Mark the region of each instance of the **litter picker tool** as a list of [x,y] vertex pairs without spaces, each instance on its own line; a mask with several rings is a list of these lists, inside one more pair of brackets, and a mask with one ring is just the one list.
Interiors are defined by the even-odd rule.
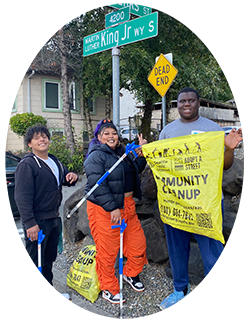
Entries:
[[125,224],[125,219],[123,219],[121,223],[121,224],[110,226],[113,228],[111,229],[120,228],[120,249],[119,266],[120,286],[120,319],[124,318],[123,317],[123,233],[127,226],[126,222]]
[[125,153],[124,153],[116,163],[103,175],[91,189],[78,203],[68,214],[66,217],[68,219],[72,218],[71,217],[80,207],[86,200],[98,187],[109,175],[124,159],[128,154],[128,153],[132,152],[137,158],[137,155],[135,151],[136,148],[140,147],[140,145],[135,145],[135,142],[130,143],[132,144],[127,144]]
[[42,273],[42,269],[41,256],[41,246],[43,239],[44,241],[45,235],[43,234],[43,230],[40,230],[38,233],[38,269],[40,272],[41,273]]

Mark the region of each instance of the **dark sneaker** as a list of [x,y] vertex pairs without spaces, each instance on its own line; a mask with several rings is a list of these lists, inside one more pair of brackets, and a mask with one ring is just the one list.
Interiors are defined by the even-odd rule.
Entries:
[[136,291],[140,292],[144,290],[145,288],[143,284],[140,280],[139,275],[138,275],[135,277],[130,277],[123,275],[123,279]]
[[[102,297],[106,300],[113,304],[119,304],[120,302],[120,293],[118,293],[115,295],[114,295],[107,290],[103,291],[102,292]],[[124,304],[125,300],[124,297],[122,301]]]

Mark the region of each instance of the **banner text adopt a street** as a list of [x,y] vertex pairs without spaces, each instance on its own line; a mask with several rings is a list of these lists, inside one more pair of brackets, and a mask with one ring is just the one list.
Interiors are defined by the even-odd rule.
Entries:
[[142,146],[144,155],[153,173],[157,185],[158,195],[158,203],[162,221],[167,224],[179,229],[209,237],[220,241],[224,244],[224,238],[222,234],[222,214],[221,209],[222,187],[222,181],[224,157],[224,132],[220,131],[216,132],[209,132],[168,139],[158,141]]

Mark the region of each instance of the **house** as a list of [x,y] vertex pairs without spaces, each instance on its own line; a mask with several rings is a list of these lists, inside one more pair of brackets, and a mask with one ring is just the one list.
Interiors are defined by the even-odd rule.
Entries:
[[[24,77],[15,98],[11,113],[11,116],[18,114],[30,112],[34,114],[43,116],[47,121],[47,125],[51,133],[57,132],[64,134],[64,123],[62,103],[61,84],[61,78],[60,73],[50,68],[37,68],[37,66],[31,65]],[[72,125],[75,130],[76,137],[83,136],[83,140],[87,142],[89,137],[86,134],[86,128],[84,119],[82,103],[81,103],[78,84],[71,80],[69,80],[70,105],[72,117]],[[93,129],[101,119],[105,117],[105,98],[98,98],[94,100],[90,98],[88,101],[88,105],[92,121]],[[6,146],[6,150],[14,151],[25,150],[24,140],[11,131],[9,125]]]

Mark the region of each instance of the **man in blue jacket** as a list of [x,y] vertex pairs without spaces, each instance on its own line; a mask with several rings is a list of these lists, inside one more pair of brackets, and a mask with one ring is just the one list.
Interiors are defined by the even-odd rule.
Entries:
[[38,125],[29,128],[26,133],[25,140],[28,146],[32,149],[32,153],[25,156],[20,162],[15,173],[15,199],[23,224],[25,236],[26,249],[34,263],[38,266],[38,258],[37,245],[38,233],[41,229],[45,235],[42,245],[42,274],[51,285],[53,276],[52,271],[52,267],[57,255],[57,246],[62,227],[61,219],[59,216],[59,209],[62,198],[62,185],[72,186],[78,181],[78,176],[74,173],[69,171],[55,156],[48,153],[49,147],[50,134],[47,128],[43,125]]

